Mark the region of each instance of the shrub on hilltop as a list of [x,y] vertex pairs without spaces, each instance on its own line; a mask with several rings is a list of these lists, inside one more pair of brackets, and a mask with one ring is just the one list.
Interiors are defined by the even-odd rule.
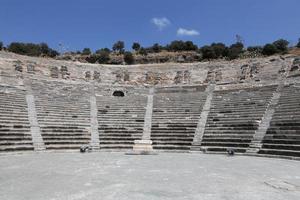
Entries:
[[138,53],[141,55],[145,56],[149,54],[148,53],[146,49],[142,47],[141,47]]
[[288,46],[289,42],[288,41],[283,39],[280,39],[275,41],[271,44],[267,44],[263,47],[262,52],[262,54],[268,56],[273,55],[277,53],[279,53],[284,54],[288,52]]
[[139,43],[135,42],[134,42],[132,46],[132,49],[137,52],[140,50],[141,46]]
[[263,48],[262,50],[262,54],[268,56],[273,55],[279,52],[278,51],[278,50],[274,44],[266,44]]
[[109,63],[108,62],[110,59],[110,55],[109,51],[108,51],[104,49],[101,51],[96,53],[98,56],[98,63],[103,64]]
[[213,50],[215,53],[216,58],[226,57],[228,53],[228,47],[226,47],[226,45],[222,43],[212,43],[211,46],[213,49]]
[[228,54],[228,47],[226,47],[226,45],[222,43],[213,43],[209,46],[207,45],[202,47],[200,50],[200,51],[202,54],[202,59],[216,59],[226,57]]
[[90,49],[91,48],[84,48],[82,51],[82,55],[90,55],[92,53]]
[[201,49],[202,57],[202,59],[216,59],[216,57],[217,57],[215,52],[212,46],[205,45],[207,46],[203,46]]
[[96,54],[100,54],[101,52],[105,52],[109,54],[111,53],[111,50],[108,48],[102,48],[95,51]]
[[54,57],[60,54],[56,51],[48,47],[49,46],[45,43],[37,44],[30,43],[12,42],[8,47],[7,49],[8,51],[23,55],[34,56],[45,56]]
[[114,43],[112,48],[114,52],[120,53],[124,53],[125,43],[122,41],[117,41],[115,44]]
[[288,47],[289,43],[288,41],[283,39],[281,39],[274,41],[273,44],[277,49],[279,53],[280,53],[284,54],[288,52]]
[[228,50],[228,54],[227,57],[231,60],[238,58],[243,51],[244,46],[241,42],[237,42],[237,43],[231,45]]
[[129,65],[134,63],[134,58],[132,53],[127,51],[127,52],[124,53],[124,60],[126,64],[130,64]]
[[3,42],[0,41],[0,50],[2,50],[3,46]]
[[185,42],[181,40],[174,40],[176,41],[172,41],[169,45],[166,46],[166,50],[175,52],[182,51],[196,51],[198,49],[197,45],[196,45],[191,41],[187,41]]

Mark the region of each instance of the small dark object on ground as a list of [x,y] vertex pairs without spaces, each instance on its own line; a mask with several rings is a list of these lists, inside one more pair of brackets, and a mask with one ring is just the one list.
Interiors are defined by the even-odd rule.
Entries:
[[86,145],[84,145],[80,147],[80,152],[83,153],[87,152],[88,150],[88,152],[92,150],[91,149],[90,146]]
[[227,154],[230,156],[234,156],[235,152],[234,149],[230,148],[227,149]]

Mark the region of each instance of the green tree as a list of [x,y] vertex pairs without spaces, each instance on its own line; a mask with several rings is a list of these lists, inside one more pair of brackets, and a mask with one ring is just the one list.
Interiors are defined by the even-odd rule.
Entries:
[[136,51],[137,52],[140,50],[141,46],[139,43],[135,42],[134,42],[132,46],[132,49]]
[[59,54],[56,50],[50,49],[48,53],[48,56],[53,58],[54,57],[58,56]]
[[238,58],[241,53],[243,52],[243,48],[244,46],[241,42],[237,42],[237,43],[231,45],[228,50],[228,55],[227,55],[230,60]]
[[168,50],[171,51],[176,51],[174,52],[179,51],[184,51],[185,49],[185,42],[181,40],[174,40],[176,41],[172,41],[167,47]]
[[130,64],[129,65],[134,63],[134,58],[132,53],[127,51],[127,52],[124,53],[124,57],[123,57],[126,64]]
[[148,53],[146,49],[142,47],[141,47],[139,51],[139,54],[144,56],[148,55]]
[[104,51],[99,52],[98,63],[103,64],[109,63],[108,62],[110,59],[110,53],[106,50],[102,50]]
[[92,53],[90,49],[91,48],[84,48],[82,51],[82,55],[90,55]]
[[246,51],[253,52],[261,53],[263,49],[263,47],[259,46],[250,46],[246,49],[248,50]]
[[279,39],[279,40],[273,42],[273,45],[276,47],[279,52],[283,53],[287,53],[288,49],[288,45],[289,43],[288,41],[283,39]]
[[153,51],[154,53],[158,53],[161,52],[162,48],[162,46],[161,46],[157,43],[156,43],[150,48],[152,52]]
[[225,44],[221,43],[212,43],[211,46],[215,54],[215,57],[218,58],[227,56],[227,52],[228,50]]
[[196,51],[198,49],[197,45],[196,45],[191,41],[186,41],[184,45],[184,50],[187,51]]
[[125,45],[123,41],[117,41],[113,46],[113,48],[112,46],[113,51],[120,53],[124,53],[124,51]]
[[202,57],[204,59],[213,59],[217,58],[217,57],[214,50],[212,46],[205,45],[205,47],[204,45],[201,49]]
[[95,51],[96,54],[99,54],[104,51],[105,53],[106,51],[109,55],[111,51],[109,48],[102,48]]
[[277,53],[278,53],[278,50],[274,44],[267,44],[263,47],[262,54],[265,55],[269,56]]
[[3,42],[0,41],[0,50],[2,50],[3,46]]
[[48,55],[49,55],[50,51],[50,50],[47,44],[46,43],[42,43],[41,42],[40,47],[41,54]]
[[92,54],[85,58],[86,61],[90,63],[96,63],[98,59],[99,55],[97,54]]

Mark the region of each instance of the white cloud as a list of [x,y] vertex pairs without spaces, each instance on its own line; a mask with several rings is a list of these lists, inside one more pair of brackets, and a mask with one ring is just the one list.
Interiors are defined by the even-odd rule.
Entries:
[[161,18],[153,18],[151,19],[151,23],[152,23],[160,30],[164,29],[166,27],[171,24],[170,20],[165,17]]
[[180,36],[195,36],[199,35],[199,32],[197,30],[191,29],[190,30],[182,28],[179,28],[177,31],[177,35]]

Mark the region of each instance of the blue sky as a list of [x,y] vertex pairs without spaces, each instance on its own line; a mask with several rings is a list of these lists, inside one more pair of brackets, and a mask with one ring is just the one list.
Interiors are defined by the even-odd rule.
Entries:
[[226,44],[234,43],[236,34],[242,35],[246,45],[264,44],[280,38],[284,38],[295,43],[300,36],[300,0],[146,0],[38,0],[0,0],[0,40],[7,44],[13,41],[30,42],[47,42],[52,48],[59,49],[60,42],[67,50],[80,50],[85,47],[89,47],[94,50],[103,47],[111,47],[116,40],[123,40],[129,50],[133,41],[138,41],[144,46],[149,46],[156,43],[166,44],[173,40],[191,40],[201,46],[215,42],[222,42]]

